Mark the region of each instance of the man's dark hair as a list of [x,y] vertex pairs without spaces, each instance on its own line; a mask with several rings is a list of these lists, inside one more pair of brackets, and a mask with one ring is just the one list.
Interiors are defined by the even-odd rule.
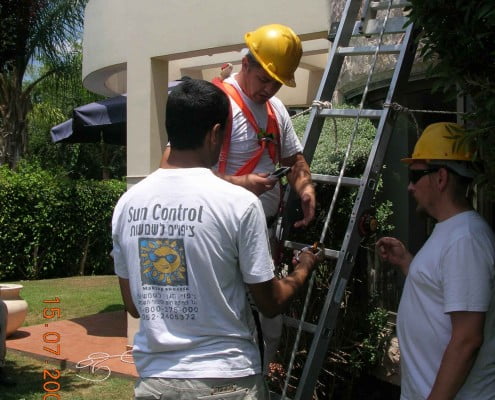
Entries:
[[248,52],[245,57],[248,61],[248,65],[251,67],[256,68],[263,68],[251,52]]
[[166,109],[166,128],[171,148],[179,150],[193,150],[199,148],[203,145],[206,134],[212,129],[215,124],[220,124],[222,130],[224,130],[229,111],[230,104],[228,98],[221,89],[217,88],[214,84],[203,80],[187,79],[182,83],[173,88],[169,94]]

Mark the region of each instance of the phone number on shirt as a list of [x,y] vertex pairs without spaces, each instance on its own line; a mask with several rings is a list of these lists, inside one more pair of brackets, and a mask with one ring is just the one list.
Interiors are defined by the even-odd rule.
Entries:
[[161,319],[182,320],[192,320],[196,319],[196,314],[198,311],[198,307],[185,306],[181,308],[182,307],[158,306],[152,306],[150,307],[143,307],[142,309],[141,318],[144,320],[157,320]]

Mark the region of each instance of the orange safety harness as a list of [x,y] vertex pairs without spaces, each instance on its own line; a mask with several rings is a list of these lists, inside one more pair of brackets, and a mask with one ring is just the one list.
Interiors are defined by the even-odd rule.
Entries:
[[[269,155],[275,165],[278,163],[278,150],[280,147],[280,139],[279,128],[273,108],[269,101],[266,102],[267,112],[267,123],[266,130],[260,129],[251,111],[236,88],[230,84],[214,80],[213,83],[225,92],[229,96],[233,99],[240,108],[247,120],[252,126],[257,133],[259,148],[250,160],[249,160],[235,172],[235,176],[245,175],[250,173],[254,170],[260,159],[265,149],[268,148]],[[218,170],[221,173],[225,173],[228,155],[230,147],[232,127],[232,106],[229,111],[229,115],[225,130],[226,131],[219,159]]]

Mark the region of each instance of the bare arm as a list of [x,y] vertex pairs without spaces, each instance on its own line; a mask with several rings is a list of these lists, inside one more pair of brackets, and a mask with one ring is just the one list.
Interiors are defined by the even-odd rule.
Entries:
[[303,219],[295,222],[294,227],[307,227],[314,218],[315,212],[315,192],[311,177],[311,174],[309,166],[301,153],[298,153],[292,156],[281,160],[281,165],[292,166],[292,171],[287,175],[289,183],[301,199],[301,203],[303,214]]
[[140,317],[139,313],[133,302],[130,289],[129,281],[130,280],[119,277],[119,284],[125,308],[133,317],[138,318]]
[[383,237],[377,241],[376,245],[380,258],[384,261],[386,261],[400,268],[404,275],[407,275],[409,268],[409,266],[413,258],[411,254],[406,248],[402,242],[395,238],[391,237]]
[[253,173],[245,175],[238,176],[222,174],[215,172],[217,176],[231,183],[236,185],[241,186],[252,192],[258,196],[269,190],[271,190],[275,185],[277,181],[273,179],[268,178],[269,173]]
[[452,312],[450,315],[452,323],[452,334],[451,339],[445,350],[440,367],[438,372],[431,392],[427,399],[430,400],[443,400],[454,399],[457,393],[462,386],[468,374],[471,369],[478,351],[483,341],[483,330],[485,318],[485,313],[477,312]]
[[283,279],[274,278],[269,281],[257,284],[252,284],[248,285],[251,294],[260,312],[267,317],[273,317],[283,312],[296,292],[303,286],[313,269],[318,260],[312,252],[308,251],[304,251],[299,257],[300,262],[296,264],[293,272]]

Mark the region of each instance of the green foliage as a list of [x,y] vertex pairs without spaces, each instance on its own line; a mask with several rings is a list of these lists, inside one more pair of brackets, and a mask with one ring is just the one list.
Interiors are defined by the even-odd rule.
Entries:
[[378,307],[371,310],[364,321],[366,321],[362,328],[362,335],[363,337],[358,346],[354,348],[349,358],[354,361],[350,365],[359,371],[362,370],[370,370],[378,364],[383,354],[384,347],[388,338],[387,330],[388,314],[387,310]]
[[[371,258],[368,253],[368,248],[375,237],[364,237],[357,254],[353,273],[347,285],[337,323],[317,386],[318,398],[333,398],[332,393],[352,392],[353,386],[363,372],[369,371],[371,367],[377,363],[383,347],[383,328],[386,323],[386,311],[378,307],[377,297],[369,289],[368,263]],[[349,141],[353,134],[355,121],[351,119],[326,119],[311,164],[311,173],[339,175],[346,154]],[[362,177],[374,139],[376,130],[369,120],[363,118],[358,124],[343,176],[350,177]],[[357,191],[346,187],[341,187],[335,209],[328,227],[324,243],[324,247],[339,250],[346,231]],[[335,185],[316,184],[316,221],[303,231],[291,233],[291,240],[303,243],[312,243],[320,238],[335,190]],[[318,323],[322,306],[325,302],[336,261],[327,260],[318,267],[315,273],[315,281],[304,321]],[[393,209],[390,201],[373,206],[381,233],[391,230],[394,226],[388,221]],[[301,296],[295,299],[288,312],[289,316],[299,319],[305,298]],[[308,116],[299,116],[292,121],[297,134],[301,139],[306,128]],[[292,330],[287,330],[283,339],[287,344],[287,351],[281,353],[281,357],[287,364],[294,338]],[[311,345],[312,335],[302,334],[299,349],[308,349]],[[299,376],[304,365],[304,357],[295,359],[293,376]],[[275,389],[281,379],[275,372],[271,384]],[[376,191],[380,191],[383,185],[380,179]],[[351,107],[344,105],[338,107],[345,108]],[[303,356],[307,353],[301,350]]]
[[[348,144],[354,132],[355,124],[354,119],[344,118],[325,120],[311,165],[311,173],[339,175],[347,150]],[[352,177],[361,177],[365,167],[374,138],[376,130],[372,123],[366,119],[361,119],[358,124],[343,176]],[[326,245],[331,248],[340,248],[341,244],[339,239],[343,238],[349,219],[356,194],[355,190],[341,187],[339,199],[336,210],[332,217],[332,223],[328,228],[328,237]],[[316,209],[316,223],[309,227],[302,235],[306,236],[304,243],[310,243],[319,237],[334,193],[335,185],[318,184],[316,188],[318,202]],[[378,221],[378,225],[381,232],[389,232],[393,227],[389,221],[392,211],[391,202],[386,202],[372,205],[375,210],[375,216]],[[308,120],[308,114],[294,118],[293,124],[298,136],[302,139]],[[377,186],[378,192],[383,184],[380,179]],[[351,108],[351,105],[339,105],[340,108]]]
[[[105,179],[112,178],[118,179],[125,175],[125,147],[100,143],[69,144],[61,143],[54,144],[51,140],[50,129],[71,117],[73,108],[101,99],[101,97],[90,92],[83,87],[81,80],[82,53],[81,46],[76,43],[72,45],[73,51],[73,62],[66,69],[64,74],[50,75],[38,84],[32,92],[33,109],[28,113],[28,123],[29,137],[27,153],[25,158],[38,162],[44,169],[64,169],[71,178]],[[42,62],[37,68],[33,67],[31,73],[33,79],[44,75],[51,67]]]
[[[16,0],[4,0],[0,8],[0,19],[2,23],[2,29],[0,33],[0,107],[0,164],[8,163],[13,168],[27,151],[27,115],[31,107],[31,92],[42,80],[51,75],[63,73],[69,64],[69,70],[74,62],[71,43],[75,42],[80,37],[84,14],[84,10],[87,0],[28,0],[20,2]],[[50,67],[40,76],[28,83],[24,82],[28,65],[35,60],[44,60]]]
[[473,111],[466,117],[470,127],[469,137],[479,148],[478,157],[483,161],[485,173],[479,181],[487,184],[492,193],[495,189],[495,40],[495,2],[490,0],[412,0],[410,18],[413,23],[422,29],[420,40],[421,55],[425,61],[431,64],[429,73],[437,78],[437,86],[433,89],[469,96],[473,102]]
[[[109,254],[111,248],[110,229],[111,213],[118,198],[125,190],[125,183],[118,181],[94,181],[88,180],[72,181],[63,176],[41,169],[37,164],[21,162],[17,171],[11,170],[5,166],[0,167],[0,249],[0,279],[33,279],[69,276],[80,273],[100,274],[111,272],[111,262]],[[91,269],[85,270],[86,265],[90,265]]]
[[[311,172],[319,174],[329,174],[338,175],[346,152],[347,146],[353,132],[355,123],[353,119],[340,119],[326,119],[324,123],[318,144],[311,165]],[[358,124],[357,130],[350,155],[347,165],[346,176],[356,176],[361,173],[364,168],[375,132],[375,129],[369,120],[361,119]],[[307,115],[293,119],[294,127],[299,137],[302,138],[308,119]],[[340,108],[351,108],[351,106],[341,105]]]

